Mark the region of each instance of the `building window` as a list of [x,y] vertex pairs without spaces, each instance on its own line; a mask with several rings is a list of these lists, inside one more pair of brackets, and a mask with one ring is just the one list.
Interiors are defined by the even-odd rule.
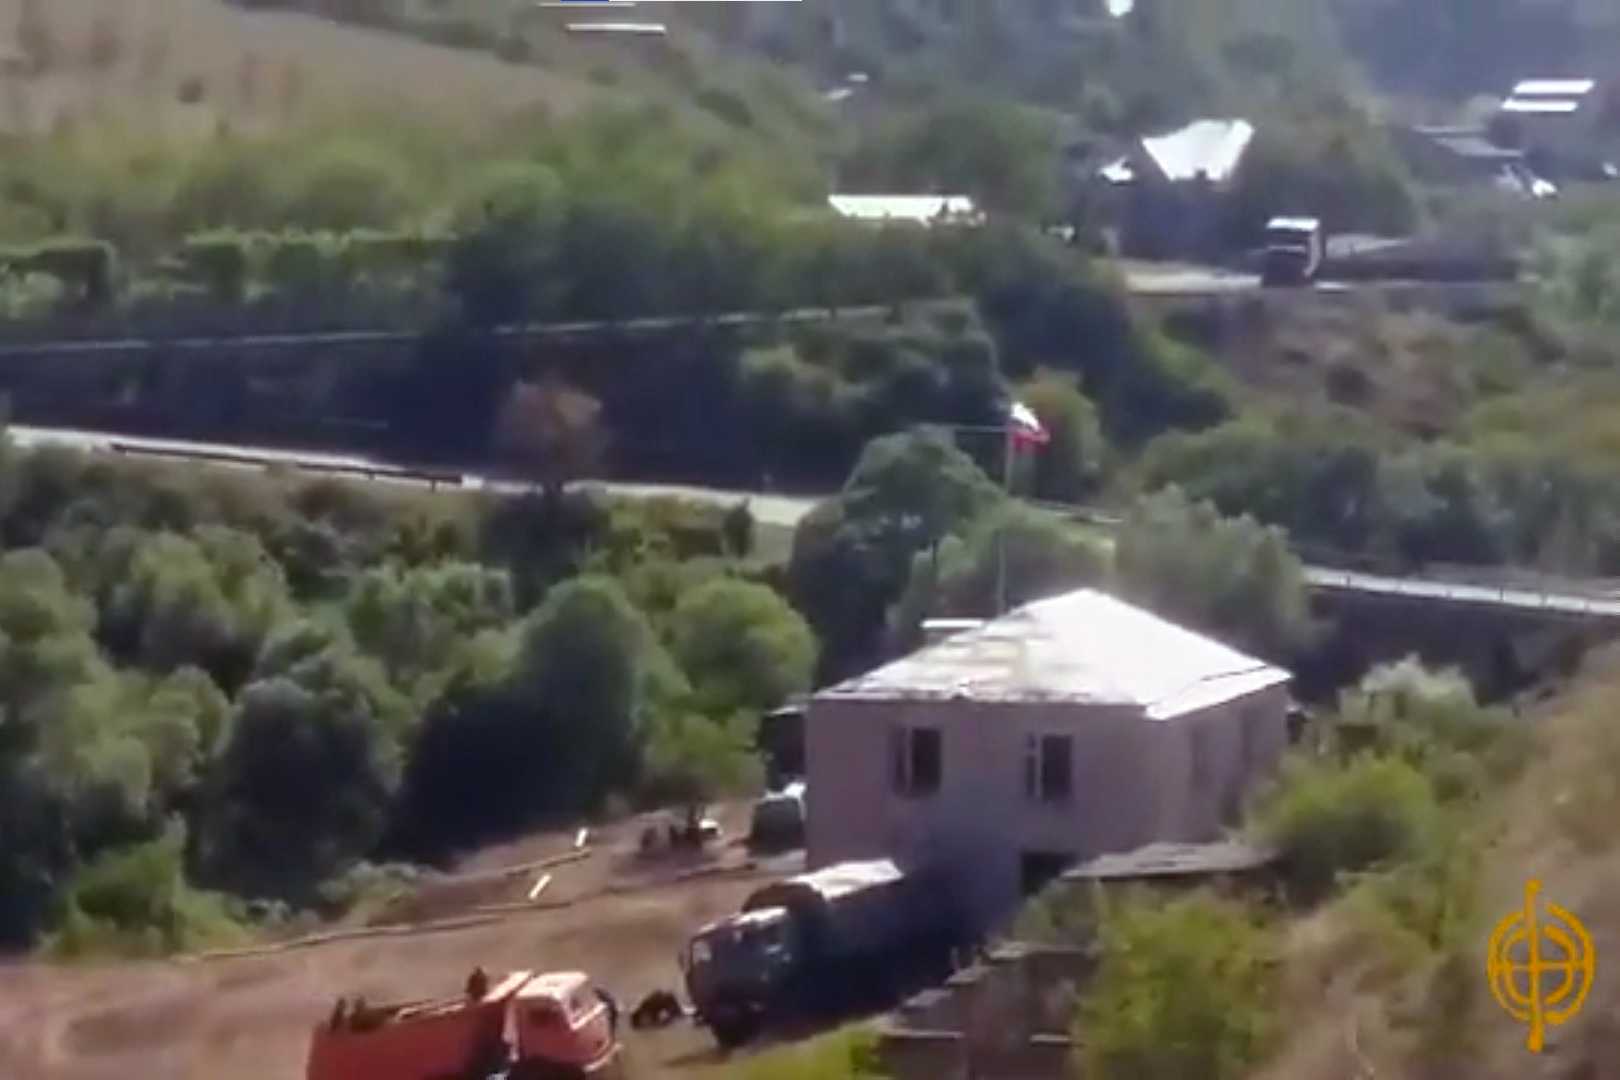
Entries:
[[899,726],[892,730],[891,743],[892,776],[895,792],[903,796],[919,798],[934,795],[941,786],[943,750],[941,732],[935,728]]
[[1027,797],[1035,802],[1062,803],[1070,800],[1073,788],[1073,746],[1071,737],[1054,735],[1028,735],[1025,746],[1025,789]]

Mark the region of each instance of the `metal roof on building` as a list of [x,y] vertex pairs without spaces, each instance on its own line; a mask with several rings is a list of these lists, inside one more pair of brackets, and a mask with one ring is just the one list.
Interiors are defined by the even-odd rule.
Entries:
[[1056,703],[1137,708],[1150,720],[1168,720],[1289,681],[1289,673],[1105,594],[1087,589],[1029,604],[979,628],[957,634],[893,663],[818,693],[815,700],[938,701],[958,700],[991,703]]
[[1277,860],[1278,854],[1274,849],[1235,842],[1222,842],[1207,844],[1156,843],[1127,853],[1100,856],[1063,873],[1060,879],[1067,882],[1211,875],[1244,872],[1264,868]]
[[1580,110],[1581,104],[1578,100],[1529,98],[1510,98],[1503,103],[1502,109],[1507,112],[1527,114],[1572,114]]
[[1596,86],[1595,80],[1587,78],[1581,79],[1534,79],[1522,81],[1515,85],[1510,96],[1515,98],[1530,97],[1565,97],[1578,98],[1590,93]]
[[1223,182],[1235,172],[1254,137],[1255,129],[1248,121],[1237,119],[1203,119],[1170,134],[1142,139],[1142,147],[1168,180],[1175,182],[1195,179],[1202,172],[1213,182]]

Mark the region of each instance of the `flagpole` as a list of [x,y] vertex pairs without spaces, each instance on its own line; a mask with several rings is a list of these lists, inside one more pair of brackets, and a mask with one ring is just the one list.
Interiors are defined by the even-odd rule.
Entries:
[[[1008,531],[1008,522],[1004,521],[998,533],[997,607],[996,612],[997,617],[1005,614],[1007,607],[1006,584],[1006,535]],[[1013,464],[1015,447],[1012,423],[1004,424],[1004,491],[1011,500],[1014,474]]]

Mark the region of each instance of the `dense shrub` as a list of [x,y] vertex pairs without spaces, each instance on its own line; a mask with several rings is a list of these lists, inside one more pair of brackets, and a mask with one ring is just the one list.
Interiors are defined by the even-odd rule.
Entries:
[[1265,655],[1283,658],[1309,644],[1315,632],[1306,601],[1302,563],[1288,548],[1284,535],[1246,518],[1223,518],[1211,504],[1191,502],[1176,488],[1142,499],[1133,507],[1116,539],[1115,576],[1125,592],[1154,610],[1225,637]]
[[1263,1057],[1278,1029],[1272,943],[1266,930],[1242,907],[1199,894],[1167,903],[1129,901],[1106,913],[1100,930],[1101,961],[1093,981],[1083,995],[1074,1027],[1086,1075],[1164,1080],[1194,1076],[1231,1080],[1247,1075]]
[[185,880],[183,865],[186,832],[178,823],[150,842],[101,855],[77,874],[66,890],[59,927],[50,940],[50,949],[61,957],[112,951],[151,954],[161,954],[232,939],[243,932],[223,897],[193,889]]
[[1360,755],[1348,763],[1294,759],[1287,761],[1278,781],[1259,806],[1256,823],[1260,835],[1281,850],[1291,897],[1302,903],[1314,903],[1328,896],[1343,875],[1387,865],[1421,851],[1435,826],[1438,805],[1430,783],[1420,771],[1398,759]]

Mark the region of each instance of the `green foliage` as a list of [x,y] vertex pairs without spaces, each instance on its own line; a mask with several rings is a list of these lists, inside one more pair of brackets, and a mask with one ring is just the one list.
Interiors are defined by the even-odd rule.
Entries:
[[561,184],[553,171],[541,164],[513,164],[493,168],[474,185],[457,214],[456,239],[449,252],[446,268],[449,288],[473,322],[496,323],[534,315],[544,306],[542,290],[556,291],[549,280],[556,260],[563,214]]
[[354,582],[346,607],[346,618],[357,645],[380,660],[393,679],[407,683],[427,673],[440,669],[462,644],[482,631],[504,627],[515,615],[515,600],[510,574],[500,570],[469,563],[450,563],[404,570],[394,565],[365,571]]
[[743,1080],[875,1080],[886,1075],[879,1057],[876,1034],[864,1026],[827,1034],[794,1047],[771,1050],[750,1059],[739,1071]]
[[753,750],[757,724],[752,716],[740,713],[728,718],[711,719],[701,715],[677,714],[665,716],[652,725],[645,752],[642,791],[660,802],[672,802],[696,808],[719,796],[759,790],[763,780],[763,765]]
[[669,618],[671,651],[693,686],[697,702],[709,716],[724,716],[739,711],[760,713],[777,707],[793,695],[808,690],[816,656],[816,641],[804,619],[775,592],[766,586],[738,580],[716,579],[700,585],[681,596]]
[[958,95],[875,124],[843,164],[840,175],[847,190],[892,191],[937,190],[972,196],[979,204],[994,212],[1013,212],[1036,220],[1053,212],[1057,204],[1056,182],[1059,174],[1055,136],[1041,116],[1011,104]]
[[1505,709],[1481,707],[1468,682],[1458,671],[1429,672],[1413,657],[1399,663],[1373,668],[1353,691],[1342,692],[1339,707],[1340,722],[1371,733],[1371,744],[1381,752],[1396,755],[1426,773],[1442,801],[1477,800],[1494,787],[1510,782],[1525,765],[1533,749],[1532,731],[1528,724]]
[[211,878],[253,895],[293,896],[373,849],[382,836],[399,782],[407,706],[373,662],[333,645],[297,661],[283,673],[252,682],[241,692],[213,782],[202,845],[202,861]]
[[1307,550],[1368,555],[1409,565],[1427,562],[1532,564],[1567,574],[1601,573],[1620,563],[1620,491],[1597,466],[1608,441],[1606,393],[1598,386],[1517,395],[1476,411],[1472,444],[1417,445],[1390,451],[1350,415],[1315,424],[1274,424],[1252,417],[1203,432],[1170,435],[1150,445],[1138,468],[1147,489],[1174,484],[1195,498],[1211,500],[1225,514],[1251,514],[1263,522],[1284,527]]
[[1104,474],[1107,449],[1095,405],[1079,390],[1075,378],[1043,370],[1017,388],[1017,397],[1034,412],[1050,435],[1050,442],[1034,455],[1032,496],[1047,501],[1075,503],[1094,493]]
[[110,553],[125,558],[105,596],[103,635],[116,653],[159,671],[171,670],[193,660],[199,661],[223,686],[234,687],[244,677],[267,634],[287,609],[286,587],[280,568],[269,560],[256,536],[208,525],[196,531],[195,539],[162,532],[139,539],[131,551]]
[[94,306],[105,304],[112,297],[118,265],[117,256],[113,246],[100,240],[61,237],[46,240],[30,248],[8,250],[0,255],[0,261],[7,273],[23,276],[34,274],[50,275],[75,294],[84,304]]
[[65,893],[58,927],[47,944],[50,951],[64,958],[113,951],[142,954],[163,954],[231,940],[242,933],[221,896],[192,889],[184,876],[185,827],[176,821],[155,839],[133,847],[112,851],[91,862],[73,878]]
[[1193,626],[1221,634],[1265,655],[1284,657],[1307,644],[1313,633],[1305,593],[1302,563],[1289,549],[1282,534],[1246,518],[1226,519],[1210,504],[1190,502],[1179,490],[1172,488],[1136,503],[1116,538],[1115,574],[1125,592],[1150,608]]
[[822,675],[838,672],[876,652],[887,607],[902,594],[916,553],[934,551],[950,533],[961,530],[1004,497],[987,476],[943,434],[926,429],[874,440],[863,453],[839,497],[817,508],[798,525],[788,572],[791,596],[817,633],[823,648]]
[[1276,987],[1273,971],[1273,945],[1268,933],[1243,907],[1199,894],[1165,903],[1135,901],[1106,912],[1101,929],[1101,963],[1082,999],[1075,1026],[1086,1075],[1137,1077],[1156,1080],[1195,1076],[1232,1080],[1247,1075],[1262,1060],[1278,1030]]
[[[1099,538],[1053,515],[1010,502],[982,515],[962,538],[950,537],[940,548],[937,558],[922,552],[915,557],[909,581],[892,617],[896,645],[919,644],[921,624],[927,619],[955,617],[990,618],[997,615],[1002,598],[1008,608],[1104,581],[1112,564],[1111,551]],[[1005,597],[997,595],[1004,579]]]
[[1398,156],[1371,119],[1346,103],[1335,103],[1295,118],[1262,125],[1236,179],[1232,210],[1234,236],[1256,244],[1268,219],[1282,212],[1306,214],[1320,218],[1329,232],[1363,232],[1384,235],[1406,235],[1415,226],[1418,212],[1412,182]]
[[567,783],[584,802],[605,792],[613,783],[626,778],[631,768],[634,742],[657,702],[672,697],[680,680],[646,620],[611,579],[580,578],[558,585],[526,623],[519,648],[515,685],[522,698],[543,708],[554,724],[566,725],[563,736],[575,756]]
[[1340,882],[1341,875],[1391,866],[1420,852],[1432,837],[1438,821],[1438,804],[1430,781],[1414,767],[1398,759],[1363,754],[1346,763],[1296,758],[1286,761],[1280,778],[1259,807],[1255,823],[1261,836],[1281,850],[1290,893],[1298,903],[1315,903],[1327,897]]

